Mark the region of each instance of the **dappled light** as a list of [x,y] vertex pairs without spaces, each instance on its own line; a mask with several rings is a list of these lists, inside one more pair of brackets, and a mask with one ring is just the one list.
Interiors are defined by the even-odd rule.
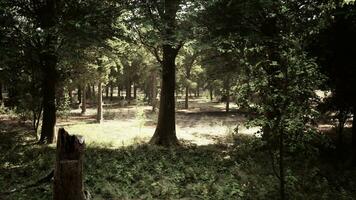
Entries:
[[203,199],[226,200],[270,200],[314,199],[347,200],[356,199],[356,44],[356,0],[325,0],[321,1],[303,0],[179,0],[0,0],[0,200],[20,200],[24,199],[45,200],[94,200],[143,199],[186,200]]

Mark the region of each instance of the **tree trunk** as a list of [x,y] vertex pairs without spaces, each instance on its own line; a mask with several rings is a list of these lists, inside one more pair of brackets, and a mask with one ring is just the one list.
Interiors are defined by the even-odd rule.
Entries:
[[105,87],[105,97],[108,98],[109,96],[109,88],[107,84]]
[[156,101],[157,93],[157,84],[156,75],[155,71],[152,75],[152,86],[151,97],[151,101],[152,111],[154,111],[155,112],[157,104],[157,99]]
[[189,101],[188,103],[189,99],[189,88],[190,87],[186,86],[185,91],[185,109],[188,109],[189,107]]
[[102,105],[102,84],[103,83],[99,82],[98,87],[98,98],[97,102],[98,100],[97,105],[97,121],[98,123],[102,123],[103,117],[102,108],[103,110]]
[[213,90],[211,86],[209,89],[210,96],[210,100],[213,101]]
[[127,101],[128,99],[128,102],[131,98],[131,82],[128,82],[126,85],[126,96],[125,97]]
[[280,189],[280,198],[281,200],[285,200],[286,199],[285,192],[285,175],[284,158],[284,135],[283,131],[280,131],[280,135],[279,154],[279,169]]
[[110,83],[110,100],[112,103],[113,99],[114,91],[114,87],[112,83]]
[[91,98],[93,101],[93,102],[97,101],[94,99],[96,99],[95,96],[96,98],[95,93],[95,85],[94,83],[91,87]]
[[200,89],[198,84],[197,89],[197,97],[200,97]]
[[62,127],[58,132],[57,148],[56,153],[56,160],[54,173],[53,196],[53,200],[85,200],[83,181],[83,162],[84,152],[85,146],[84,139],[79,136],[70,136]]
[[226,110],[227,114],[229,112],[230,96],[230,85],[229,80],[227,80],[225,81],[225,85],[226,101]]
[[178,50],[173,48],[169,45],[163,45],[163,52],[162,81],[160,99],[160,107],[159,112],[158,123],[154,134],[150,141],[150,143],[158,145],[167,146],[178,145],[178,140],[176,136],[175,121],[175,60]]
[[86,92],[87,88],[85,84],[84,84],[83,88],[82,103],[81,109],[81,113],[83,116],[86,112],[87,97]]
[[137,87],[135,83],[134,84],[133,86],[134,90],[134,94],[133,98],[136,99],[137,97]]
[[[80,86],[78,87],[77,96],[77,100],[80,105],[82,102],[82,91]],[[85,93],[85,90],[83,90],[83,93]]]
[[0,104],[3,100],[3,94],[2,90],[3,86],[1,80],[0,83]]
[[92,93],[90,84],[87,84],[86,86],[86,90],[83,92],[86,92],[86,95],[87,99],[92,99]]
[[43,112],[42,127],[40,139],[40,143],[47,143],[49,144],[54,142],[55,133],[56,117],[56,99],[55,95],[56,91],[57,77],[56,67],[57,63],[57,57],[53,55],[47,54],[43,56],[44,67],[42,65],[44,72],[44,78],[42,84],[43,89],[42,93],[43,97]]
[[121,94],[121,86],[117,86],[118,92],[117,96],[119,97],[120,100]]
[[353,165],[356,166],[356,106],[354,106],[353,109],[353,116],[352,131],[352,141],[353,157]]

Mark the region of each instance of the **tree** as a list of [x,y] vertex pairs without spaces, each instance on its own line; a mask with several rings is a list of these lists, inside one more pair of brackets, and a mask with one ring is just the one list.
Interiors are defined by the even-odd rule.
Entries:
[[[153,54],[161,65],[162,69],[161,73],[162,79],[160,98],[160,103],[157,127],[153,136],[149,143],[166,146],[178,145],[178,140],[176,136],[175,121],[175,91],[176,85],[175,81],[176,67],[175,61],[179,51],[182,46],[182,38],[178,37],[178,24],[177,15],[182,6],[182,1],[178,0],[173,0],[171,1],[152,1],[142,2],[138,1],[131,4],[131,12],[133,25],[131,26],[138,36],[139,41]],[[146,25],[145,27],[139,26],[144,21]]]
[[54,131],[56,120],[56,93],[59,83],[65,80],[66,73],[63,73],[68,63],[66,58],[75,57],[81,50],[93,45],[102,45],[105,40],[113,35],[113,16],[120,15],[115,4],[109,1],[89,1],[84,4],[79,1],[72,1],[68,2],[51,0],[41,1],[34,0],[28,1],[6,1],[2,2],[8,12],[6,13],[8,18],[13,20],[14,22],[10,29],[16,32],[16,36],[19,41],[18,46],[10,47],[19,50],[25,48],[29,49],[34,55],[29,65],[33,65],[39,68],[43,74],[41,88],[43,99],[43,119],[40,143],[52,143],[54,139]]
[[287,183],[286,176],[286,158],[294,152],[308,151],[308,147],[304,146],[296,151],[295,146],[299,141],[311,141],[312,137],[316,131],[311,124],[314,118],[312,105],[317,99],[314,92],[322,82],[322,77],[317,66],[312,58],[308,57],[303,48],[303,40],[314,31],[318,31],[325,5],[321,2],[301,1],[233,1],[221,0],[210,3],[205,3],[206,9],[201,18],[202,22],[209,31],[209,36],[216,40],[212,43],[219,51],[231,53],[242,58],[235,65],[241,65],[243,74],[238,77],[237,93],[245,100],[253,100],[252,96],[258,96],[258,101],[249,101],[247,104],[256,115],[253,115],[253,124],[261,127],[262,136],[266,142],[271,153],[273,166],[277,158],[278,169],[273,168],[280,185],[279,190],[281,199],[289,199],[292,194],[285,190]]
[[336,8],[330,12],[332,17],[328,19],[327,25],[317,34],[310,38],[308,46],[310,53],[317,57],[317,61],[322,67],[323,73],[329,78],[328,87],[332,92],[331,103],[329,109],[333,109],[334,106],[338,112],[339,126],[339,140],[342,140],[342,133],[343,125],[347,119],[350,111],[352,111],[353,115],[352,137],[353,155],[354,164],[356,164],[356,130],[355,126],[356,116],[356,91],[354,85],[356,85],[356,73],[354,69],[356,66],[356,62],[353,57],[356,52],[355,44],[356,46],[356,3],[343,4],[341,1],[336,6]]
[[201,67],[197,65],[198,59],[201,53],[198,48],[197,45],[192,42],[190,44],[186,43],[186,44],[182,49],[180,52],[179,56],[178,67],[178,80],[180,79],[185,90],[185,109],[188,109],[189,105],[189,90],[192,88],[197,88],[197,84],[194,80],[202,71]]

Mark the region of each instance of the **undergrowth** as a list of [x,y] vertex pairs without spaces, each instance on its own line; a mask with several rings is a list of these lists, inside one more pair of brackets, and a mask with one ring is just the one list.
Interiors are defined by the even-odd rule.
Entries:
[[[206,146],[200,146],[184,144],[180,147],[168,149],[144,144],[139,144],[114,149],[106,144],[94,143],[87,145],[85,154],[84,177],[85,188],[94,199],[114,200],[119,199],[251,199],[278,199],[278,181],[274,174],[262,141],[258,138],[248,136],[238,135],[233,139],[238,143],[234,145],[214,144]],[[17,189],[13,193],[0,195],[0,199],[29,199],[44,200],[51,199],[52,183],[48,183],[27,189],[18,189],[35,182],[49,173],[53,168],[55,157],[55,145],[45,146],[37,146],[30,132],[25,128],[1,125],[0,140],[0,193]],[[288,176],[288,183],[289,199],[353,199],[355,193],[352,180],[342,182],[340,178],[355,177],[355,171],[334,170],[333,179],[315,163],[298,169],[291,167]],[[301,161],[290,162],[290,166],[299,166]]]

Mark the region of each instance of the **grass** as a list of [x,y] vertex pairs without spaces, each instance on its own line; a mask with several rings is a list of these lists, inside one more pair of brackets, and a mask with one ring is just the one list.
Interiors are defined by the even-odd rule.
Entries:
[[[155,126],[155,114],[142,107],[146,116],[135,113],[138,109],[134,106],[122,108],[112,107],[106,110],[114,113],[114,117],[99,125],[94,123],[93,109],[89,111],[88,115],[83,117],[77,114],[75,109],[68,120],[59,121],[59,125],[64,127],[71,133],[85,135],[87,145],[85,153],[84,172],[84,180],[85,188],[91,195],[94,200],[141,199],[179,199],[183,200],[194,199],[278,199],[278,180],[273,172],[269,156],[262,141],[251,134],[252,130],[241,128],[238,135],[232,136],[236,123],[242,122],[243,118],[234,113],[227,114],[219,112],[203,113],[195,111],[191,112],[178,111],[177,118],[177,133],[182,142],[180,147],[168,149],[145,144],[152,134]],[[35,182],[49,173],[53,168],[55,156],[55,145],[41,146],[35,144],[35,138],[29,126],[5,119],[1,119],[0,127],[0,199],[10,199],[18,200],[25,199],[44,200],[51,199],[52,193],[52,183],[49,182],[35,187],[24,189],[18,189]],[[355,170],[346,168],[341,165],[334,165],[335,160],[328,158],[326,162],[320,159],[302,158],[302,154],[288,161],[289,169],[287,173],[289,199],[355,199],[356,192]],[[1,193],[15,188],[19,190],[9,194]]]

